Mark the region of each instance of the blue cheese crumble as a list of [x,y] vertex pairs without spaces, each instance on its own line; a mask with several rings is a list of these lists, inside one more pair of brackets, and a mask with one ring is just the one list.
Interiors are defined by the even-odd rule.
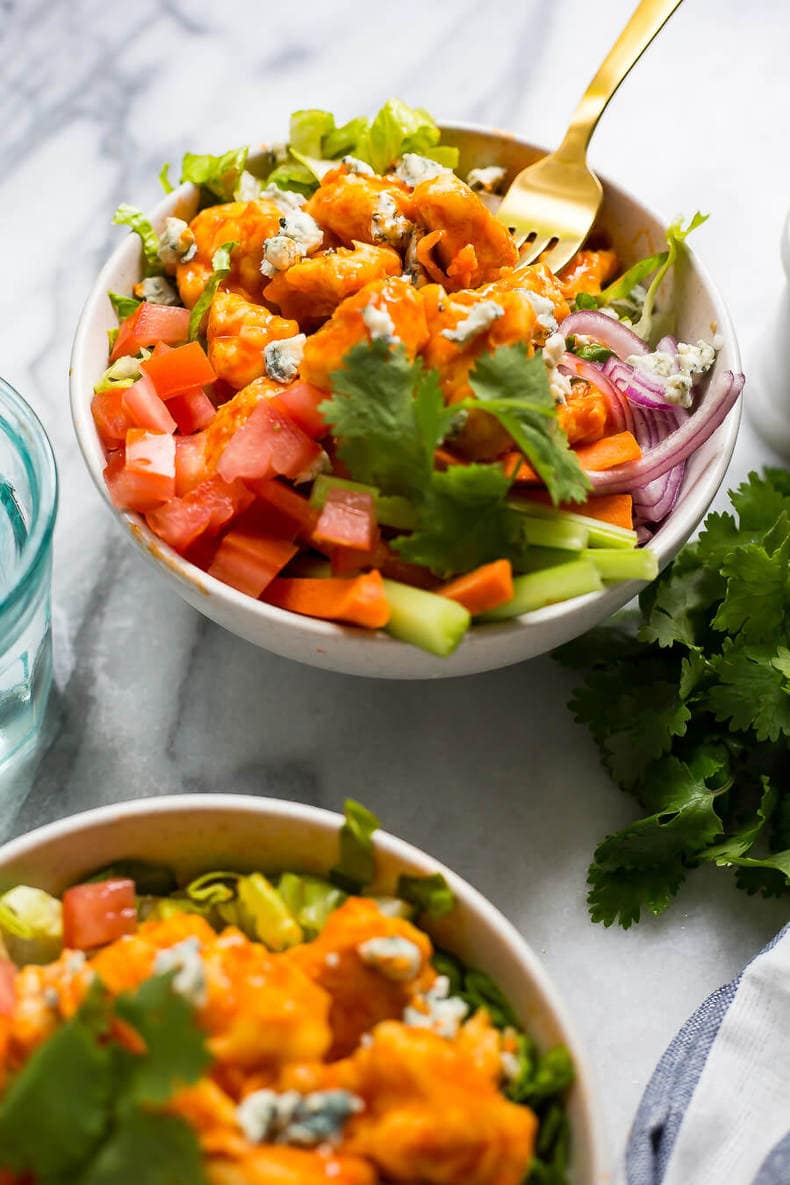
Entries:
[[461,1025],[468,1015],[469,1007],[461,998],[449,995],[449,979],[445,976],[437,976],[432,987],[404,1009],[403,1020],[408,1026],[430,1029],[446,1039],[452,1039],[456,1036]]
[[378,306],[371,299],[362,311],[362,318],[371,340],[384,340],[393,344],[399,340],[395,332],[395,325],[388,311]]
[[168,217],[159,240],[159,259],[166,271],[170,274],[174,274],[179,263],[189,262],[197,254],[197,246],[194,235],[188,224],[185,220],[175,217]]
[[383,936],[369,939],[357,945],[357,953],[364,964],[376,970],[384,977],[394,982],[408,982],[414,980],[420,972],[422,964],[421,952],[415,943],[401,936]]
[[264,363],[267,375],[273,381],[284,384],[288,384],[296,378],[302,359],[306,338],[306,334],[298,334],[289,338],[276,340],[268,343],[263,350]]
[[260,271],[266,277],[271,277],[278,271],[285,270],[321,246],[323,239],[323,232],[316,221],[311,216],[300,209],[292,209],[280,219],[280,230],[278,234],[265,240]]
[[175,992],[196,1008],[204,1007],[207,997],[205,970],[200,951],[200,943],[197,937],[190,937],[171,947],[158,952],[154,961],[154,974],[161,974],[175,972],[172,985]]
[[152,303],[169,306],[177,306],[181,303],[179,295],[175,287],[164,276],[151,276],[144,279],[133,286],[133,293],[139,299]]
[[481,168],[472,169],[468,174],[466,180],[467,185],[475,192],[494,193],[498,191],[506,175],[506,168],[498,166],[489,166]]
[[485,300],[473,306],[468,315],[456,324],[455,328],[442,330],[442,336],[453,342],[462,346],[489,329],[496,320],[504,315],[504,310],[502,306],[493,300]]
[[374,176],[374,171],[370,165],[363,161],[351,155],[347,155],[342,158],[342,162],[345,167],[347,172],[351,174],[366,176]]
[[531,290],[522,289],[533,308],[535,312],[538,326],[545,329],[550,333],[554,333],[559,328],[555,315],[554,306],[550,300],[544,296]]
[[260,190],[259,199],[272,203],[285,215],[298,210],[304,205],[307,200],[305,196],[295,191],[284,190],[273,183]]
[[413,231],[413,223],[398,211],[397,205],[390,193],[382,192],[372,213],[370,231],[373,243],[383,243],[396,247],[402,246]]
[[414,188],[422,182],[444,174],[449,174],[451,170],[437,162],[415,153],[404,153],[395,170],[396,176],[410,188]]
[[630,355],[625,361],[637,371],[664,379],[664,398],[671,404],[689,409],[693,401],[692,389],[696,378],[705,374],[713,365],[716,354],[715,347],[699,339],[696,344],[679,342],[676,355],[660,350],[644,355]]
[[254,1144],[265,1143],[285,1144],[306,1148],[339,1141],[344,1126],[350,1116],[363,1110],[365,1104],[356,1094],[344,1089],[318,1091],[303,1095],[296,1091],[277,1092],[266,1089],[249,1094],[237,1108],[236,1114],[239,1125],[247,1140]]

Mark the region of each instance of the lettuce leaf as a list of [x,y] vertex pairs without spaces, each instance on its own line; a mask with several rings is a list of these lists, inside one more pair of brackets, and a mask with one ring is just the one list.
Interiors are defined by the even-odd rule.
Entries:
[[239,245],[237,241],[229,241],[216,250],[212,258],[212,272],[201,294],[190,313],[188,330],[189,340],[196,340],[200,333],[204,319],[207,314],[214,295],[221,281],[229,275],[231,268],[231,255],[234,248]]
[[428,112],[420,108],[411,108],[400,99],[391,99],[386,102],[377,114],[367,130],[361,135],[353,154],[371,165],[376,172],[383,173],[406,152],[410,152],[431,157],[452,168],[456,167],[458,160],[458,149],[444,147],[436,153],[442,133]]
[[112,291],[108,291],[108,297],[119,321],[120,322],[133,314],[142,302],[142,301],[134,297],[126,296]]
[[169,177],[170,162],[164,162],[160,170],[159,179],[163,189],[166,194],[170,194],[175,189]]
[[181,182],[192,182],[203,187],[222,201],[227,202],[232,200],[234,191],[245,168],[249,151],[247,145],[235,149],[231,149],[219,156],[208,154],[201,155],[190,153],[184,155],[182,163]]
[[438,873],[428,876],[418,876],[400,875],[395,894],[416,907],[419,912],[424,912],[431,918],[438,919],[451,912],[455,907],[455,897],[442,874]]
[[[708,216],[697,211],[684,228],[680,219],[670,225],[667,231],[667,243],[668,249],[663,260],[656,270],[647,292],[639,321],[633,326],[634,332],[647,341],[652,341],[661,335],[656,326],[655,304],[658,291],[667,273],[677,262],[684,249],[686,239],[691,232],[707,221]],[[668,329],[669,325],[662,325],[661,329]]]
[[346,892],[356,893],[375,879],[375,864],[373,844],[373,835],[380,825],[377,817],[354,799],[347,799],[345,805],[345,821],[341,829],[339,838],[340,854],[338,862],[331,870],[329,876],[330,881]]
[[324,156],[323,145],[325,138],[335,130],[335,119],[331,113],[318,109],[305,109],[294,112],[290,117],[289,144],[290,150],[312,158],[320,158]]
[[142,246],[144,261],[144,273],[146,277],[164,274],[159,254],[159,237],[153,229],[150,221],[142,211],[123,202],[117,209],[112,220],[114,224],[127,226],[140,237]]

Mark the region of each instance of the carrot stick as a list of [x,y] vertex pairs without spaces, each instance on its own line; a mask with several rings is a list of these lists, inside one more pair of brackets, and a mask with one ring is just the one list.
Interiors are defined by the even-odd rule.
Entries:
[[277,578],[267,587],[265,599],[268,603],[303,615],[348,623],[374,629],[384,627],[389,620],[390,612],[380,571],[374,570],[351,579],[333,578]]
[[642,456],[642,451],[636,439],[631,432],[625,431],[601,438],[593,443],[581,446],[575,450],[582,468],[594,471],[604,470],[638,459]]
[[[576,454],[583,469],[594,471],[602,471],[630,461],[639,459],[642,454],[640,446],[631,432],[625,431],[608,436],[589,444],[581,445],[573,450]],[[506,475],[512,477],[518,483],[544,484],[534,470],[518,452],[509,452],[502,460]]]
[[[633,530],[632,506],[633,502],[631,494],[606,494],[590,496],[585,503],[560,503],[557,509],[587,516],[629,530]],[[531,490],[526,494],[529,499],[547,505],[552,505],[550,495],[544,490]]]
[[467,609],[473,616],[496,608],[512,600],[514,595],[512,569],[509,561],[504,559],[483,565],[435,590],[440,595],[457,602]]

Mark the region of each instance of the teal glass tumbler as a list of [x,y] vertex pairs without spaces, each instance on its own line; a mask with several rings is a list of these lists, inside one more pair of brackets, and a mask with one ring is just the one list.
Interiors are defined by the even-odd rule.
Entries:
[[0,378],[0,802],[37,747],[52,682],[51,602],[52,540],[58,497],[57,471],[51,444],[38,417],[14,389]]

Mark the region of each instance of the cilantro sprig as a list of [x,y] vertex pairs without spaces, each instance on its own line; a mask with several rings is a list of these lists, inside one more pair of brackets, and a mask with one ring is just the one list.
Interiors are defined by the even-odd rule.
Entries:
[[[113,1001],[97,977],[79,1010],[33,1053],[22,1069],[11,1078],[0,1100],[0,1168],[34,1175],[38,1185],[170,1185],[177,1180],[202,1185],[205,1179],[197,1136],[183,1119],[160,1110],[180,1087],[196,1082],[211,1061],[191,1006],[172,989],[172,973],[147,979],[136,991],[124,993]],[[140,1051],[134,1052],[117,1038],[119,1021],[139,1037]]]
[[755,473],[729,495],[735,514],[709,514],[701,534],[640,598],[640,609],[562,648],[556,655],[565,664],[587,670],[585,683],[575,692],[571,705],[579,721],[588,725],[612,778],[641,804],[643,817],[599,844],[589,874],[589,905],[593,920],[631,926],[645,910],[658,915],[670,904],[691,868],[703,862],[735,870],[737,884],[751,894],[778,895],[790,889],[790,784],[787,777],[790,742],[790,472],[768,467],[761,476]]
[[555,502],[584,499],[589,485],[560,427],[541,356],[528,357],[524,345],[504,346],[479,358],[469,380],[477,398],[445,407],[437,372],[425,369],[420,359],[410,362],[403,347],[379,339],[353,347],[345,357],[343,366],[331,375],[333,395],[320,408],[339,443],[339,455],[354,479],[374,485],[384,493],[410,498],[418,515],[414,531],[391,542],[405,560],[425,566],[444,578],[499,558],[509,558],[517,565],[524,556],[522,520],[506,501],[512,483],[499,464],[468,464],[440,471],[434,465],[434,452],[451,430],[460,411],[483,410],[497,418],[545,482]]

